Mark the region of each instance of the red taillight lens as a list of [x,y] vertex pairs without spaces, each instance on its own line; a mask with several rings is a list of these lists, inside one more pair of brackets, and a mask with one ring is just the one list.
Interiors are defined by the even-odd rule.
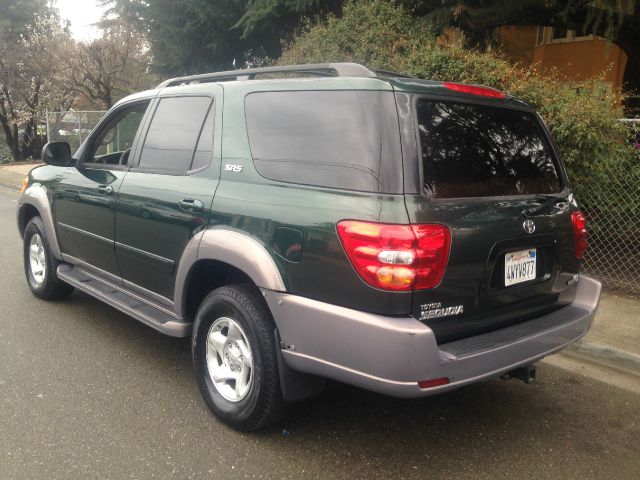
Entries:
[[418,384],[419,388],[423,389],[432,388],[434,387],[446,385],[450,383],[450,382],[449,378],[445,377],[441,377],[441,378],[419,381]]
[[446,226],[435,224],[409,225],[396,225],[346,220],[338,223],[337,230],[348,257],[357,272],[366,283],[377,288],[402,291],[433,288],[439,284],[444,274],[448,260],[450,245],[450,231]]
[[580,211],[574,211],[571,216],[572,220],[574,236],[575,253],[576,259],[581,259],[583,258],[587,248],[587,239],[586,216]]
[[488,87],[474,85],[470,85],[450,82],[443,82],[443,86],[453,91],[475,95],[494,98],[503,99],[507,96],[504,93],[492,88]]

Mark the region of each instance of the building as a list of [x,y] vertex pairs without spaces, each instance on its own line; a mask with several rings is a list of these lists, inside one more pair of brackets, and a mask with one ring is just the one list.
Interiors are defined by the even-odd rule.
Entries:
[[[495,44],[503,55],[513,61],[527,66],[533,65],[542,72],[554,70],[564,78],[566,82],[579,84],[586,80],[598,78],[602,88],[611,91],[640,91],[640,82],[635,72],[640,72],[640,64],[631,64],[626,53],[618,45],[596,35],[583,33],[579,31],[546,26],[508,25],[497,27],[494,32]],[[457,28],[448,28],[437,40],[442,44],[464,45],[464,33]],[[625,109],[630,116],[640,115],[640,97],[634,96],[627,100]]]
[[623,87],[625,71],[627,64],[627,55],[621,48],[601,37],[577,31],[544,26],[502,26],[497,29],[498,43],[502,52],[509,58],[527,65],[535,64],[542,71],[554,69],[569,81],[579,82],[597,77],[602,77],[601,83],[604,88],[620,91]]

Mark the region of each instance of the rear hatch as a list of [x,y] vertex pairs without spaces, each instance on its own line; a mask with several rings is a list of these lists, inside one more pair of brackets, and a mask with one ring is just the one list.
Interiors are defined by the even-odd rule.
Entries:
[[422,193],[405,197],[410,222],[418,224],[432,223],[446,225],[451,231],[451,245],[448,265],[442,281],[435,289],[414,291],[412,314],[433,328],[440,344],[520,322],[562,307],[573,299],[579,262],[576,258],[572,218],[576,205],[568,189],[565,174],[543,123],[532,110],[514,107],[503,101],[444,100],[417,96],[414,103],[414,119],[417,124]]

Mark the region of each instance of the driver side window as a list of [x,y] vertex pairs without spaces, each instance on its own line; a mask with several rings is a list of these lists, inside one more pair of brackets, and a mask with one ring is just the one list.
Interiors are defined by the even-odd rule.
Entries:
[[141,123],[149,102],[143,102],[125,108],[121,110],[105,125],[100,130],[94,140],[89,150],[89,154],[84,163],[94,164],[117,165],[126,166],[129,159],[129,153],[133,145],[134,140]]

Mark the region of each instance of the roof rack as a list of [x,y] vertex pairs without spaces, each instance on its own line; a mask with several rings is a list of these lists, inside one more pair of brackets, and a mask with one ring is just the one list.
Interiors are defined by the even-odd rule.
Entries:
[[223,81],[250,80],[255,79],[257,75],[279,73],[297,73],[320,76],[341,77],[374,77],[381,76],[406,77],[406,75],[380,70],[374,70],[356,63],[348,63],[332,63],[310,64],[255,68],[249,69],[226,71],[172,78],[161,83],[157,88],[161,88],[192,83],[205,83],[215,81]]
[[396,72],[385,70],[379,69],[375,69],[374,71],[378,76],[396,78],[415,78],[413,76]]

